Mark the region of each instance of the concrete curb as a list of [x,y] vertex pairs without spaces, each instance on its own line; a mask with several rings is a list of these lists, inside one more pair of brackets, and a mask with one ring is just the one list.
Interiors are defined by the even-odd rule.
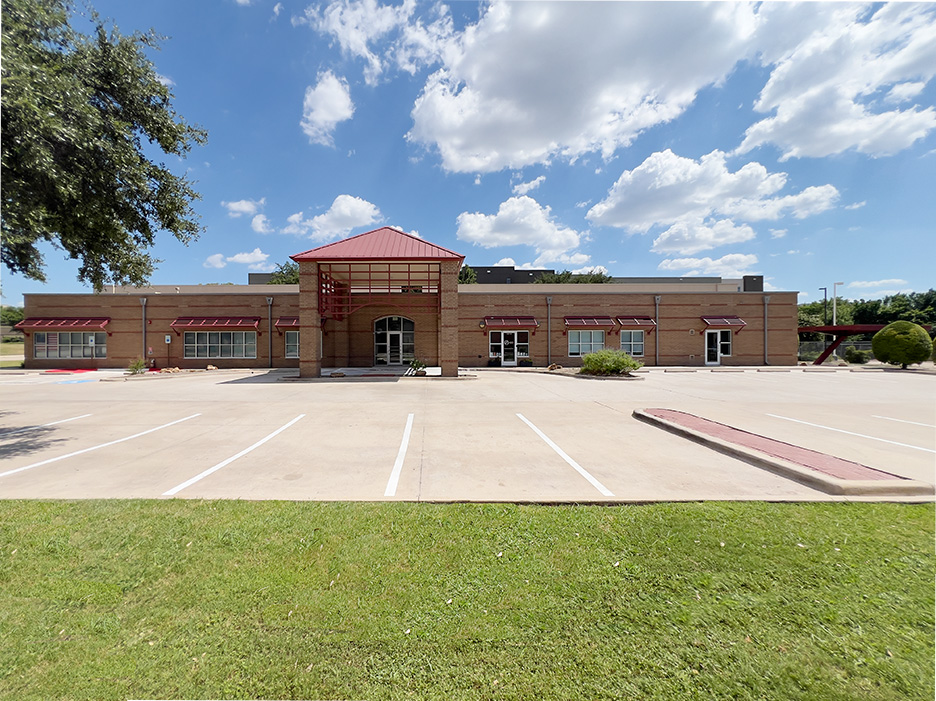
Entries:
[[724,454],[829,494],[848,496],[930,496],[936,494],[936,486],[921,481],[906,479],[882,480],[845,480],[829,476],[782,459],[767,455],[679,425],[647,413],[639,409],[634,409],[632,416],[637,419],[716,450]]

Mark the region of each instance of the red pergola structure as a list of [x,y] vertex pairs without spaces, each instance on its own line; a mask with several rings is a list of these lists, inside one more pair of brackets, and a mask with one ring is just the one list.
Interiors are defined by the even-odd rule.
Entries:
[[[798,328],[798,333],[820,333],[834,336],[834,340],[830,346],[812,363],[815,365],[821,365],[839,346],[844,340],[850,336],[861,334],[874,333],[884,328],[886,324],[859,324],[855,325],[815,326]],[[930,330],[930,326],[926,324],[923,328]]]

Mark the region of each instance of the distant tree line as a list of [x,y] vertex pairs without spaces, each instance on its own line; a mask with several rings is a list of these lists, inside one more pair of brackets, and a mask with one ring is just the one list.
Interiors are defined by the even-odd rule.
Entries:
[[[901,293],[874,300],[850,300],[840,297],[836,299],[836,325],[871,324],[887,325],[895,321],[909,321],[916,324],[936,326],[936,290],[931,289],[926,292]],[[833,321],[832,316],[833,302],[830,298],[826,304],[821,300],[798,305],[798,323],[800,327],[831,325]],[[821,334],[803,334],[802,340],[821,340]]]

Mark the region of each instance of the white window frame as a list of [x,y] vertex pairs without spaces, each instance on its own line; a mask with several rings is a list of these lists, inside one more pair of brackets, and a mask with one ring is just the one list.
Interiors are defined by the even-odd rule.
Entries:
[[632,357],[643,357],[645,348],[645,334],[644,330],[621,329],[620,334],[620,346],[621,350],[627,353]]
[[257,331],[218,330],[217,331],[185,331],[183,335],[183,358],[190,359],[257,359]]
[[33,357],[37,359],[106,359],[107,332],[33,332]]
[[568,330],[568,353],[569,357],[583,357],[584,355],[604,349],[605,330]]
[[285,330],[284,349],[284,358],[299,358],[299,330]]

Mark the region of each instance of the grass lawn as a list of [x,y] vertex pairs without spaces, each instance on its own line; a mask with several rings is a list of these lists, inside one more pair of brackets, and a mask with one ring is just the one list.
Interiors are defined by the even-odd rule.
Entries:
[[0,344],[0,357],[11,355],[23,355],[25,346],[24,342],[5,342]]
[[706,503],[613,507],[141,500],[72,502],[0,501],[0,699],[222,698],[437,699],[934,699],[934,505]]

